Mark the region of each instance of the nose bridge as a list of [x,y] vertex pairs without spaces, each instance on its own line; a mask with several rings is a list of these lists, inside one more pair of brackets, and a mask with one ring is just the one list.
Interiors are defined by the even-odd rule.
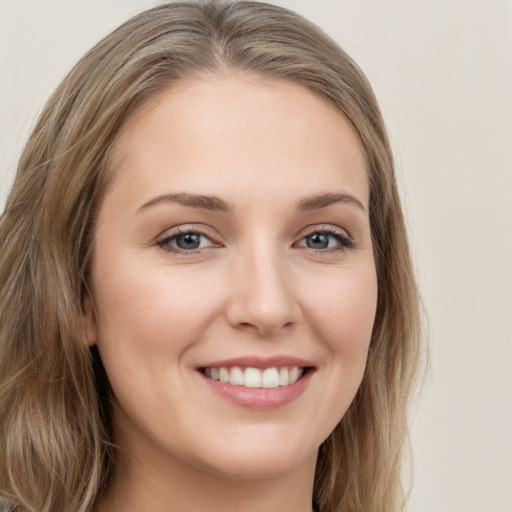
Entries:
[[268,237],[263,240],[254,239],[243,248],[237,256],[236,270],[231,277],[233,292],[229,318],[231,323],[240,326],[251,327],[258,330],[262,334],[267,334],[298,321],[299,307],[295,296],[291,271],[286,255],[277,243],[270,241]]

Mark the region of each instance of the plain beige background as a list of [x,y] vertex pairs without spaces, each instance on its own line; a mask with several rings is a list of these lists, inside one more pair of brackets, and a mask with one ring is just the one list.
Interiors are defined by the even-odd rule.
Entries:
[[[395,153],[421,286],[430,325],[431,371],[413,415],[414,478],[409,511],[414,512],[512,512],[512,0],[283,0],[277,3],[293,8],[317,23],[340,43],[363,67],[375,89],[386,118]],[[129,16],[158,2],[149,0],[0,0],[0,205],[4,204],[19,153],[42,104],[73,63],[96,41]]]

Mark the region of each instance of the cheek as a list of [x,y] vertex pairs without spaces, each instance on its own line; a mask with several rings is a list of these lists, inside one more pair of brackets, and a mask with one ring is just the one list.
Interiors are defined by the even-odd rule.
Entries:
[[356,268],[336,269],[325,282],[336,283],[325,289],[312,288],[317,292],[310,295],[308,313],[309,325],[312,330],[312,338],[316,340],[320,364],[318,379],[321,390],[318,394],[316,405],[317,426],[321,441],[325,440],[344,416],[357,393],[364,375],[375,316],[377,299],[377,282],[374,267],[370,264]]
[[373,266],[359,270],[344,271],[342,276],[331,280],[331,286],[321,294],[317,293],[316,298],[312,303],[314,309],[315,323],[328,337],[333,350],[356,349],[361,345],[367,345],[370,340],[375,317],[377,298],[377,281]]
[[118,402],[131,418],[145,425],[144,415],[148,411],[160,411],[162,403],[179,404],[186,375],[189,350],[201,338],[216,315],[215,307],[219,300],[211,295],[216,286],[205,277],[199,281],[185,271],[177,272],[163,265],[148,269],[132,260],[124,263],[119,259],[116,266],[108,266],[109,272],[101,272],[97,265],[94,283],[94,296],[97,315],[97,345],[111,385]]
[[311,324],[316,331],[316,338],[321,340],[323,346],[327,351],[328,357],[325,363],[333,380],[329,388],[337,391],[329,398],[334,411],[341,417],[352,400],[356,393],[364,374],[375,316],[377,299],[377,281],[373,264],[359,269],[344,270],[340,276],[330,282],[336,283],[325,292],[317,295],[310,311],[312,320]]
[[[161,365],[179,362],[186,354],[187,349],[200,339],[218,316],[222,301],[216,272],[200,272],[160,265],[151,266],[134,258],[118,258],[116,265],[100,265],[101,261],[96,261],[94,287],[94,295],[97,314],[98,346],[103,357],[117,358],[116,366],[131,366],[133,371],[143,368],[150,373]],[[100,268],[108,268],[109,272],[102,272]]]

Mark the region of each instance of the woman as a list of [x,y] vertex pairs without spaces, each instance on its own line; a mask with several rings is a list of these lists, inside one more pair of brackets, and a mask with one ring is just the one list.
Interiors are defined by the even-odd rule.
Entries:
[[0,224],[1,411],[0,490],[7,506],[20,511],[204,510],[393,511],[404,507],[400,481],[402,449],[407,436],[406,406],[416,368],[418,349],[418,302],[388,141],[376,101],[362,72],[341,49],[314,26],[288,10],[255,2],[213,2],[167,4],[134,17],[99,43],[74,68],[48,102],[22,156],[15,182]]

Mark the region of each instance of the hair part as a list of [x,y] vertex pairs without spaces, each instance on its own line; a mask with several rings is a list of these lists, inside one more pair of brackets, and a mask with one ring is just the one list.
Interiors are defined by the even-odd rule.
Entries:
[[314,487],[314,502],[322,512],[377,512],[402,510],[404,503],[400,474],[403,450],[407,437],[407,406],[419,359],[419,302],[394,173],[392,154],[376,99],[363,73],[346,53],[313,24],[287,9],[253,1],[227,2],[215,1],[169,3],[136,15],[101,41],[79,61],[48,101],[21,156],[15,182],[0,223],[0,493],[19,512],[92,511],[113,472],[113,446],[109,404],[109,387],[98,354],[90,351],[84,340],[82,301],[88,285],[88,267],[93,247],[95,213],[113,173],[112,150],[123,126],[140,106],[177,81],[238,71],[266,79],[284,79],[303,85],[341,111],[358,135],[366,160],[370,194],[370,220],[378,280],[378,304],[365,376],[353,402],[342,420],[320,448]]

